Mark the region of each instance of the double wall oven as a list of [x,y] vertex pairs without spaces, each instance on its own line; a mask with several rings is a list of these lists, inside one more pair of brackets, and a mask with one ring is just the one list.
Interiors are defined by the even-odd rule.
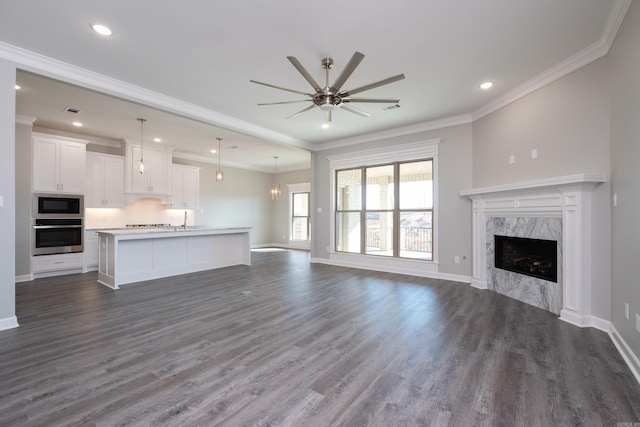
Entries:
[[33,195],[32,218],[32,253],[37,256],[42,255],[70,253],[83,251],[84,231],[84,197],[80,195],[56,194],[47,194],[37,193]]

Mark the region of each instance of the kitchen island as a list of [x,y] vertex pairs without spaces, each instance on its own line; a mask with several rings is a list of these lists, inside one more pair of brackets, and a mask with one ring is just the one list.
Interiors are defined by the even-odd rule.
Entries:
[[98,282],[116,290],[122,285],[142,281],[241,264],[251,265],[249,227],[184,228],[180,227],[170,228],[97,230],[99,242]]

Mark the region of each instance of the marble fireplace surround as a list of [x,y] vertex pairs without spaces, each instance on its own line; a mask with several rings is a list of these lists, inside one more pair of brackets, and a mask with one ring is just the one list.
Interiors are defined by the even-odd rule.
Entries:
[[594,324],[599,320],[591,315],[591,277],[589,270],[591,263],[592,226],[591,222],[592,202],[592,191],[599,184],[606,182],[606,174],[578,174],[574,175],[481,188],[462,191],[459,195],[469,197],[472,201],[472,286],[482,289],[489,289],[488,282],[489,265],[494,261],[487,258],[487,226],[489,218],[559,218],[562,223],[562,253],[561,276],[558,281],[561,285],[562,299],[559,312],[561,320],[582,327],[595,326],[601,329],[603,325]]

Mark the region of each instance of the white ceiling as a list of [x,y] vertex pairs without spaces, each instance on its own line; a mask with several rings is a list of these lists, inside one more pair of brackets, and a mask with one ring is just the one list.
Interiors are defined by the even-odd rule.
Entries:
[[[309,154],[298,147],[311,150],[370,134],[470,114],[508,97],[515,90],[545,72],[603,42],[615,26],[615,19],[628,0],[400,0],[393,2],[363,0],[310,2],[297,0],[216,2],[208,1],[85,1],[16,0],[0,4],[0,47],[19,57],[19,49],[46,56],[20,65],[30,72],[58,69],[62,79],[72,83],[79,70],[67,71],[63,62],[89,71],[92,80],[100,82],[110,95],[128,94],[128,102],[22,72],[17,76],[24,89],[18,92],[17,113],[38,117],[36,125],[71,130],[67,124],[75,118],[60,110],[69,105],[83,110],[77,118],[86,123],[83,133],[118,139],[140,139],[136,117],[146,116],[145,139],[159,134],[179,151],[202,156],[220,136],[230,145],[240,146],[226,160],[255,169],[268,170],[276,154],[285,169],[309,165]],[[344,110],[335,111],[330,129],[320,129],[324,117],[317,108],[290,119],[285,118],[310,104],[260,106],[256,103],[302,99],[300,95],[249,83],[251,79],[305,92],[313,90],[285,57],[294,55],[317,81],[324,84],[323,57],[334,58],[333,81],[356,50],[367,55],[343,87],[347,90],[404,72],[406,79],[359,94],[363,97],[400,98],[400,108],[383,112],[384,104],[353,104],[372,115],[366,118]],[[130,102],[139,92],[141,103],[156,96],[171,114]],[[91,32],[90,24],[97,22],[110,26],[115,33],[108,39]],[[479,84],[487,79],[496,83],[490,91],[479,90]],[[176,116],[176,112],[191,118],[197,117],[199,121]]]

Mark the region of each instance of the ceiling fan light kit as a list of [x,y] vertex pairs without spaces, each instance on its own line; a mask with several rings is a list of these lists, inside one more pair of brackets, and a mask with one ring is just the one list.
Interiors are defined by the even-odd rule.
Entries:
[[352,95],[386,85],[405,78],[404,74],[400,74],[363,86],[350,90],[341,90],[344,84],[366,55],[356,51],[351,58],[342,72],[331,86],[328,71],[333,68],[333,58],[326,58],[322,59],[322,66],[325,71],[325,86],[321,87],[317,82],[294,56],[286,57],[297,70],[314,89],[314,93],[304,92],[254,80],[249,81],[253,83],[306,96],[309,98],[300,100],[265,103],[261,103],[257,105],[274,105],[305,102],[313,102],[311,105],[287,117],[291,118],[317,107],[324,112],[324,120],[323,127],[327,127],[331,120],[331,111],[340,108],[364,117],[371,116],[367,112],[347,104],[352,102],[398,104],[400,99],[364,98],[353,98]]

